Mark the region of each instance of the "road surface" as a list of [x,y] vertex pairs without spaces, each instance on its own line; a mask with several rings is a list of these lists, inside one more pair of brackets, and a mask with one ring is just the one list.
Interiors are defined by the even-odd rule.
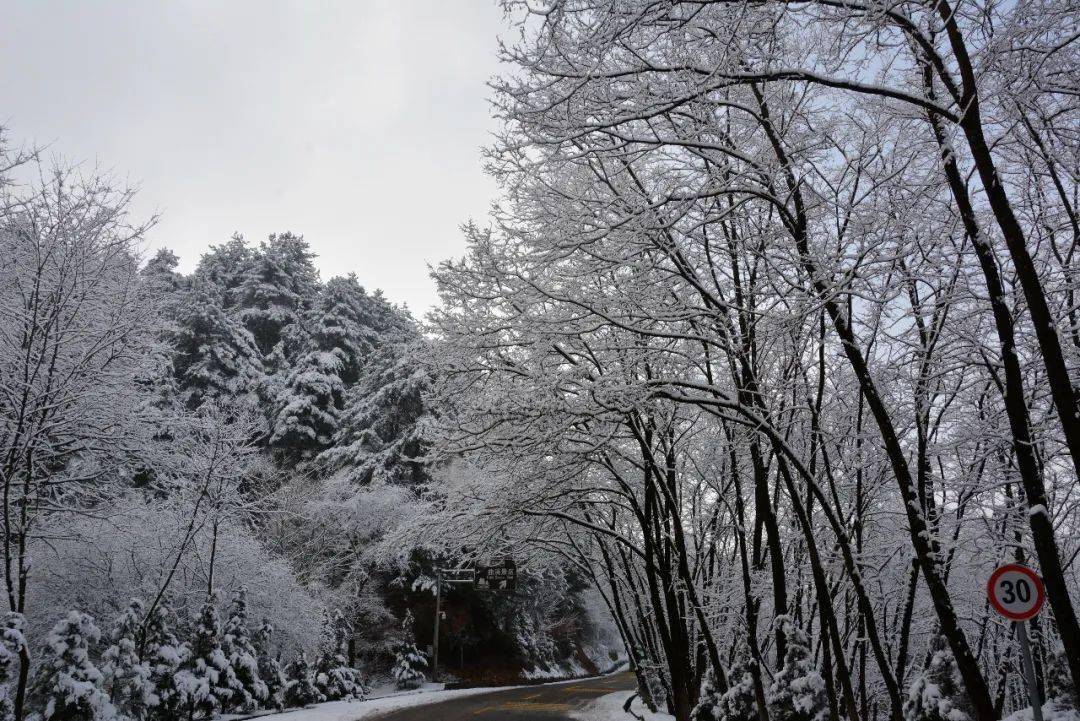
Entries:
[[571,719],[570,713],[601,696],[623,690],[629,695],[635,686],[634,676],[629,671],[599,678],[557,684],[534,686],[498,691],[390,712],[374,717],[379,721],[567,721]]

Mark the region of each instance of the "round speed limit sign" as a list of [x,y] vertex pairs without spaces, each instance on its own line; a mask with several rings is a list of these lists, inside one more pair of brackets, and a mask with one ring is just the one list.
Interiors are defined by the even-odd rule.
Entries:
[[1026,621],[1038,614],[1042,607],[1045,599],[1045,593],[1042,581],[1032,569],[1020,564],[1007,564],[996,569],[990,577],[987,587],[988,596],[991,604],[997,612],[1006,618],[1015,621]]

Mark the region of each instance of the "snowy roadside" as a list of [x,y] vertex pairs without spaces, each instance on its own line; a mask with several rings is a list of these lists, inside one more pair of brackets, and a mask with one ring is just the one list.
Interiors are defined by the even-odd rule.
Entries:
[[[631,692],[627,691],[619,691],[597,698],[582,709],[572,712],[571,716],[579,721],[632,721],[633,717],[626,713],[623,708],[626,701]],[[674,721],[674,717],[665,713],[651,713],[640,700],[635,698],[631,710],[639,717],[647,721]]]
[[357,721],[374,717],[379,714],[411,707],[432,704],[452,699],[509,689],[519,687],[492,687],[449,690],[444,690],[441,684],[426,684],[423,688],[412,691],[390,692],[385,695],[374,695],[363,701],[340,701],[317,704],[311,707],[281,712],[266,712],[243,716],[231,716],[223,717],[222,721],[241,721],[245,719],[266,718],[275,721]]

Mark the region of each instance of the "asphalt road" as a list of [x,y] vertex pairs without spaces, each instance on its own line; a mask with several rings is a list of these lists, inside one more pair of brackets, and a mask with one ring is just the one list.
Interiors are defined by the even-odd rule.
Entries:
[[627,671],[601,678],[504,690],[391,712],[377,717],[379,721],[559,721],[571,719],[570,713],[600,696],[623,690],[629,694],[635,686],[633,675]]

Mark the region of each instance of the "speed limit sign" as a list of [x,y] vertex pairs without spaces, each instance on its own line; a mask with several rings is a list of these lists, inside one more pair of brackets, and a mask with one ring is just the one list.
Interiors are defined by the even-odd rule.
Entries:
[[1020,564],[1007,564],[996,569],[990,577],[987,588],[990,603],[999,614],[1012,621],[1027,621],[1039,613],[1044,603],[1045,593],[1042,581],[1032,569]]

